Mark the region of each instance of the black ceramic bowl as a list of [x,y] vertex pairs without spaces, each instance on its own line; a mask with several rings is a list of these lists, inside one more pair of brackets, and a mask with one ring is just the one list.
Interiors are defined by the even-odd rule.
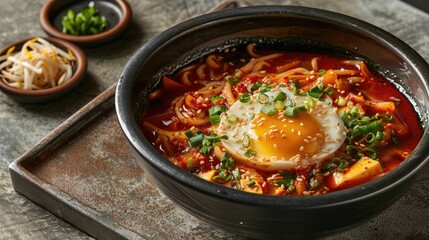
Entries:
[[[429,67],[426,61],[402,41],[383,30],[362,21],[336,13],[301,7],[271,6],[232,9],[201,16],[177,25],[157,36],[138,50],[125,67],[117,85],[116,100],[116,109],[120,124],[130,144],[146,173],[163,193],[191,214],[223,229],[254,238],[309,238],[326,236],[359,225],[377,215],[397,201],[409,188],[419,171],[428,160],[429,129],[428,125],[429,105]],[[317,196],[285,197],[263,196],[230,189],[202,180],[173,165],[151,146],[139,130],[136,120],[135,112],[138,107],[138,95],[160,69],[172,65],[190,54],[209,47],[218,45],[229,39],[254,36],[299,39],[297,46],[308,45],[312,47],[331,45],[344,49],[348,53],[364,56],[387,69],[403,81],[399,82],[415,101],[424,131],[424,135],[416,149],[402,164],[381,178],[349,189]]]

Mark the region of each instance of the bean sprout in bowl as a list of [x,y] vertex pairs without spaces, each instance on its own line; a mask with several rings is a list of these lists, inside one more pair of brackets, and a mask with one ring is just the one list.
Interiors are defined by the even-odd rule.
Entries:
[[[345,230],[371,219],[392,204],[406,192],[418,172],[428,160],[428,153],[421,147],[428,143],[428,88],[429,68],[426,62],[411,48],[387,32],[354,18],[326,11],[300,7],[265,6],[233,9],[198,17],[178,25],[159,35],[139,50],[125,67],[117,86],[116,107],[121,127],[146,172],[163,193],[190,213],[223,229],[254,238],[295,237],[321,237]],[[381,88],[387,94],[379,94]]]
[[38,103],[50,101],[63,95],[74,89],[82,79],[86,71],[87,64],[86,57],[80,48],[73,44],[58,39],[37,37],[23,40],[13,43],[3,48],[0,52],[0,84],[2,92],[19,101],[30,103]]

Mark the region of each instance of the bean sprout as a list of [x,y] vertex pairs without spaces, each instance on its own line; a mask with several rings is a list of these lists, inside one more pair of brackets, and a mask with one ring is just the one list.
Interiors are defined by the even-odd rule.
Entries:
[[34,38],[24,43],[20,51],[18,52],[14,52],[15,46],[11,47],[6,54],[0,57],[0,80],[12,87],[27,90],[34,90],[51,88],[63,84],[69,80],[73,74],[73,70],[75,58],[69,49],[67,53],[61,49],[58,48],[51,43],[41,38]]

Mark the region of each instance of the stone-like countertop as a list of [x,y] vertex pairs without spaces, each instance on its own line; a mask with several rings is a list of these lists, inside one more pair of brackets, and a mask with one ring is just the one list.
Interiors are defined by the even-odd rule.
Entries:
[[[14,101],[0,93],[0,233],[0,239],[89,239],[90,237],[14,191],[9,174],[8,165],[29,149],[52,130],[104,90],[116,82],[124,65],[136,50],[152,37],[169,27],[188,18],[202,14],[215,5],[219,0],[200,1],[196,0],[184,0],[180,1],[170,0],[128,0],[133,10],[133,20],[129,29],[122,38],[104,46],[84,50],[88,57],[88,73],[82,84],[71,94],[52,103],[40,105],[22,104]],[[429,61],[429,15],[400,1],[368,0],[359,1],[351,0],[338,1],[334,0],[319,1],[303,0],[280,1],[274,0],[268,1],[248,0],[253,4],[265,4],[270,3],[300,5],[321,8],[350,15],[369,22],[390,32],[406,42]],[[413,187],[394,205],[371,221],[349,231],[333,236],[327,239],[429,239],[429,165],[427,165]],[[47,36],[40,27],[38,21],[38,14],[45,0],[2,0],[0,8],[0,47],[20,39],[37,36]],[[216,239],[238,239],[230,234],[217,231]],[[194,236],[190,234],[188,239],[212,239],[205,236]],[[178,231],[189,232],[190,226],[178,226]],[[170,239],[176,239],[175,235],[171,232]]]

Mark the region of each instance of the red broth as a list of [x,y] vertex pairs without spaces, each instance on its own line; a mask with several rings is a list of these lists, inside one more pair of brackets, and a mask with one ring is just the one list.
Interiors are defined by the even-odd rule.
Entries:
[[[414,150],[422,135],[422,131],[417,114],[409,100],[397,87],[382,76],[369,70],[365,62],[357,59],[348,59],[312,53],[279,51],[256,50],[255,45],[250,44],[243,50],[229,49],[221,53],[210,54],[170,75],[163,77],[161,86],[149,95],[149,108],[141,117],[139,124],[142,132],[157,149],[174,164],[195,175],[212,182],[236,189],[254,193],[276,195],[315,195],[352,187],[382,176],[399,165]],[[265,114],[292,121],[305,112],[311,112],[313,107],[321,102],[327,103],[344,126],[343,131],[344,139],[333,153],[317,161],[305,164],[305,155],[300,155],[298,160],[285,159],[291,166],[276,168],[276,156],[269,160],[268,168],[257,159],[258,153],[251,148],[257,140],[244,136],[240,139],[246,151],[244,155],[233,151],[225,146],[226,141],[231,141],[231,136],[218,134],[220,121],[227,121],[232,125],[237,124],[237,116],[229,111],[234,104],[248,104],[249,97],[257,104],[255,98],[265,95],[264,91],[283,89],[306,98],[305,104],[301,106],[291,99],[278,99],[271,97],[262,105],[267,105],[268,112],[261,110],[252,114],[266,118]],[[298,115],[287,115],[288,110]],[[290,143],[300,140],[292,139]],[[321,140],[320,146],[326,143]]]

